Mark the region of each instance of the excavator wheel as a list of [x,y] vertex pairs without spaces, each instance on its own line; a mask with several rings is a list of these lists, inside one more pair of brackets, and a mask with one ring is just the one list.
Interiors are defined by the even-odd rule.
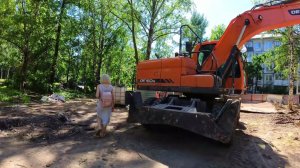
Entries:
[[159,125],[149,124],[141,124],[146,130],[151,131],[155,131],[159,130]]
[[144,106],[151,105],[156,101],[157,101],[157,98],[155,97],[149,97],[151,98],[147,98],[143,103]]

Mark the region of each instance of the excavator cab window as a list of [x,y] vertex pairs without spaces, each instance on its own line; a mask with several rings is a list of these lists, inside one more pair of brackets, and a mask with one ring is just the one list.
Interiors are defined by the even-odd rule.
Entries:
[[202,66],[204,55],[204,53],[202,52],[200,52],[198,58],[198,63],[201,67]]
[[199,72],[201,71],[201,67],[204,61],[208,58],[216,44],[205,44],[207,45],[202,45],[199,52],[198,56],[198,60],[197,71]]
[[[241,77],[241,73],[239,63],[236,61],[234,65],[234,77],[236,78],[240,78]],[[233,75],[232,74],[232,70],[230,70],[231,72],[229,75],[229,76],[231,79]]]

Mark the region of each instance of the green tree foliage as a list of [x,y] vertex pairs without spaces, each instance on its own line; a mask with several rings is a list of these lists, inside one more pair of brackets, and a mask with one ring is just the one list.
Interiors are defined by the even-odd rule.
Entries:
[[[43,63],[47,64],[47,60],[44,60],[45,57],[47,57],[50,51],[52,44],[52,39],[51,32],[53,31],[52,24],[55,19],[55,15],[51,13],[54,12],[46,9],[52,7],[50,8],[57,9],[54,3],[47,2],[43,1],[33,1],[25,0],[13,1],[5,0],[1,1],[0,8],[0,13],[1,17],[0,24],[0,30],[1,32],[0,39],[5,42],[9,44],[12,48],[16,49],[21,57],[21,64],[13,64],[17,71],[15,80],[17,85],[22,89],[27,85],[33,84],[29,79],[36,77],[42,73],[38,70],[37,70],[39,66],[43,66]],[[46,77],[44,76],[39,76],[41,82]],[[32,74],[27,72],[32,71]],[[43,61],[39,61],[42,59]]]
[[269,0],[251,0],[252,3],[256,5],[264,3],[271,1]]
[[282,74],[284,78],[288,78],[290,74],[290,69],[289,71],[290,63],[290,57],[289,55],[291,46],[291,42],[292,38],[297,40],[293,41],[293,42],[295,46],[295,51],[294,49],[295,55],[295,60],[293,60],[294,67],[295,66],[297,66],[297,62],[299,59],[299,54],[300,44],[298,40],[299,38],[299,26],[295,26],[293,27],[282,29],[280,29],[273,31],[273,34],[278,36],[277,40],[281,42],[281,45],[265,53],[264,54],[266,59],[264,61],[268,66],[273,68],[275,72],[280,73]]
[[[105,73],[111,75],[113,85],[122,85],[129,86],[132,82],[136,65],[140,60],[152,58],[160,58],[170,56],[173,50],[172,45],[172,36],[177,33],[180,26],[185,20],[191,6],[191,0],[173,0],[169,1],[161,0],[140,1],[130,0],[58,0],[54,1],[48,0],[43,1],[29,0],[1,0],[0,5],[0,61],[1,77],[5,78],[9,77],[12,85],[22,90],[27,89],[39,92],[50,92],[54,90],[55,83],[63,83],[65,87],[74,88],[78,85],[84,85],[85,91],[89,92],[94,90],[95,86],[99,81],[100,74]],[[195,22],[195,26],[199,22]]]
[[[260,80],[262,76],[262,72],[263,70],[262,65],[265,61],[266,60],[266,56],[264,55],[254,55],[256,56],[252,57],[252,62],[247,62],[245,67],[245,71],[247,75],[248,84],[252,83],[251,84],[254,86],[253,90],[255,94],[257,87],[257,82],[259,78]],[[255,84],[254,82],[255,80]]]
[[[188,22],[184,22],[184,24],[188,25],[192,30],[192,31],[186,27],[184,27],[182,37],[182,44],[184,45],[185,42],[191,42],[193,46],[194,45],[199,42],[205,41],[203,36],[204,36],[206,28],[207,28],[208,22],[204,15],[196,12],[195,11],[191,13],[193,14]],[[196,36],[196,35],[199,37],[198,39]],[[192,32],[193,30],[194,32],[194,33]]]
[[187,13],[190,8],[191,4],[191,0],[172,0],[168,1],[164,0],[141,0],[137,2],[137,10],[135,11],[135,15],[142,29],[142,35],[146,45],[145,44],[146,49],[145,58],[146,60],[150,59],[152,48],[153,42],[159,39],[164,38],[170,37],[170,35],[177,33],[179,28],[184,20],[184,13]]
[[223,24],[219,25],[218,25],[211,30],[211,33],[210,40],[219,40],[221,38],[224,33],[226,29],[226,26]]
[[300,30],[299,26],[292,26],[294,27],[289,27],[273,31],[274,34],[279,35],[278,41],[279,40],[280,41],[282,45],[266,53],[265,52],[266,59],[265,63],[274,68],[274,71],[279,73],[281,74],[286,78],[288,77],[290,82],[289,83],[289,96],[290,94],[289,103],[289,108],[292,109],[292,98],[293,94],[294,84],[298,77],[298,64],[300,60],[299,61],[300,47],[299,38]]
[[192,14],[192,16],[190,20],[190,23],[191,27],[200,38],[201,38],[200,41],[203,41],[203,37],[205,33],[205,31],[208,25],[208,22],[204,15],[196,12],[194,11]]
[[[294,83],[297,79],[298,73],[299,54],[299,47],[300,49],[299,40],[299,26],[292,26],[294,27],[289,27],[282,29],[278,29],[272,32],[275,34],[280,35],[279,41],[281,41],[282,45],[274,50],[269,52],[265,54],[266,58],[266,62],[270,66],[274,66],[274,68],[275,72],[279,72],[281,74],[286,77],[288,76],[289,78],[289,109],[293,110],[292,109],[293,99],[293,95]],[[280,4],[280,1],[257,0],[251,0],[252,3],[256,5],[265,3],[268,5],[273,5],[279,2]]]
[[19,55],[17,50],[12,46],[8,43],[6,43],[0,40],[0,59],[1,79],[5,78],[8,79],[10,78],[10,74],[12,70],[16,67],[12,66],[13,65],[17,64],[17,65],[21,63]]

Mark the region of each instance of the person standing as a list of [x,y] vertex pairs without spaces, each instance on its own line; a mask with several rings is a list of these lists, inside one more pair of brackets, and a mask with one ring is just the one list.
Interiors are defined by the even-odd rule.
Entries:
[[97,109],[96,107],[97,114],[98,130],[96,131],[96,135],[100,135],[100,137],[104,137],[107,133],[107,132],[106,128],[110,121],[111,114],[114,109],[114,100],[113,87],[110,83],[110,78],[107,74],[103,74],[101,77],[100,81],[101,85],[100,83],[97,87],[96,93],[97,103]]

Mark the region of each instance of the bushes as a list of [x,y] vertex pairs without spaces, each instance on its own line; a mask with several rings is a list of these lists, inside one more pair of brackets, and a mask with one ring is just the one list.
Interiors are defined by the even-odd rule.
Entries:
[[66,100],[68,100],[76,98],[86,98],[87,96],[87,95],[80,91],[65,89],[63,90],[59,90],[56,92],[55,93],[65,97]]
[[9,88],[6,86],[0,86],[0,102],[4,102],[17,103],[29,103],[30,101],[30,97],[25,93],[23,93],[14,89],[10,88]]
[[[266,87],[261,88],[263,87],[258,87],[258,91],[261,93],[278,94],[282,94],[280,95],[288,94],[288,87],[286,86],[264,86]],[[296,89],[297,88],[294,88],[294,94]]]

